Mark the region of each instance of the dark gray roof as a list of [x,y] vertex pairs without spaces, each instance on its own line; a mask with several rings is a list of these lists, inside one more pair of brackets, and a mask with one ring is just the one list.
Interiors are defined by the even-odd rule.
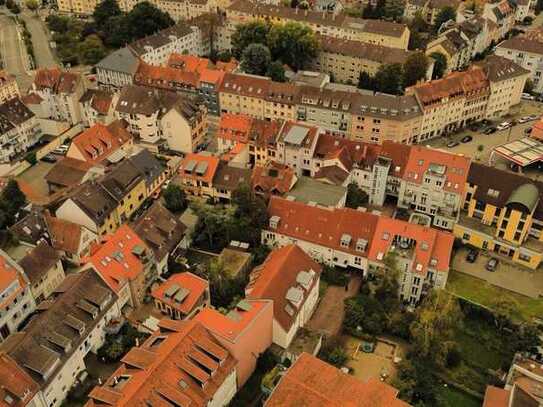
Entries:
[[225,162],[221,161],[215,174],[213,180],[213,187],[223,188],[229,191],[235,190],[240,184],[245,183],[250,183],[251,179],[251,171],[250,169],[234,167],[229,165]]
[[117,202],[102,186],[102,185],[94,181],[88,181],[79,188],[71,198],[97,225],[102,225],[107,217],[110,215],[117,206]]
[[10,232],[19,240],[34,245],[38,244],[38,242],[43,236],[46,231],[47,226],[43,214],[43,209],[35,207],[24,217],[19,221],[9,228]]
[[125,160],[117,164],[113,170],[102,178],[99,182],[106,191],[118,201],[122,200],[134,186],[142,179],[142,174],[130,160]]
[[171,109],[181,98],[176,92],[134,85],[127,85],[122,88],[115,110],[119,112],[129,114],[138,114],[151,115],[159,111],[160,116]]
[[34,248],[24,257],[19,262],[19,264],[22,268],[32,284],[38,283],[44,275],[46,275],[49,270],[53,268],[60,259],[60,254],[48,244],[44,243],[41,243]]
[[130,44],[129,47],[136,55],[141,56],[148,52],[150,48],[155,49],[160,48],[172,42],[172,39],[180,39],[192,33],[191,28],[183,21],[173,26],[165,29],[161,31],[138,40]]
[[123,73],[130,75],[130,76],[134,75],[137,69],[139,61],[138,57],[135,54],[129,47],[125,47],[111,53],[99,62],[96,64],[96,68],[101,69]]
[[146,185],[151,185],[163,173],[165,169],[165,165],[153,155],[150,151],[144,149],[135,155],[130,157],[129,160],[145,179]]
[[0,105],[0,134],[4,134],[4,133],[34,117],[34,115],[22,102],[18,97],[13,99],[9,100]]
[[529,71],[512,61],[506,58],[495,55],[490,55],[483,61],[474,64],[483,68],[488,78],[491,82],[495,82],[507,80],[520,76],[529,74]]

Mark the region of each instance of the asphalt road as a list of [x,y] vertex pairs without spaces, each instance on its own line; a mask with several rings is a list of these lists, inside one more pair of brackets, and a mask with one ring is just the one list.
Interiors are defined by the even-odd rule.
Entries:
[[0,52],[5,69],[16,77],[18,84],[22,91],[30,87],[32,80],[32,76],[28,74],[27,70],[28,58],[23,43],[19,40],[19,36],[17,31],[17,27],[13,19],[0,13]]
[[50,68],[58,65],[52,52],[49,45],[49,40],[44,28],[44,23],[37,17],[35,13],[27,10],[21,14],[22,19],[26,22],[27,27],[32,37],[33,48],[37,66],[41,68]]

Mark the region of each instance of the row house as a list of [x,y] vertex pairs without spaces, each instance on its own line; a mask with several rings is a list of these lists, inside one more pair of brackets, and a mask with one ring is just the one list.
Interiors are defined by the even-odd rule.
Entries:
[[471,58],[482,54],[490,47],[493,42],[497,43],[500,39],[498,31],[498,26],[492,21],[486,18],[479,16],[474,16],[458,23],[457,27],[468,41],[472,53]]
[[297,245],[291,244],[276,249],[271,252],[263,263],[252,271],[245,291],[247,299],[258,300],[271,300],[273,304],[273,343],[284,349],[289,347],[299,329],[305,326],[315,311],[319,296],[320,275],[323,267],[315,261]]
[[543,260],[543,202],[541,198],[543,191],[543,183],[531,179],[524,176],[477,163],[472,163],[469,172],[461,216],[454,228],[454,235],[465,243],[489,252],[508,257],[512,262],[531,269],[537,269]]
[[37,118],[31,110],[18,98],[14,98],[0,104],[0,163],[8,163],[16,157],[21,155],[31,147],[37,143],[42,134],[40,125]]
[[85,260],[85,264],[92,266],[112,291],[118,295],[120,309],[126,305],[136,308],[143,304],[144,298],[148,293],[152,284],[159,276],[154,257],[154,253],[149,249],[145,243],[128,225],[124,224],[112,234],[104,237],[102,241],[94,247],[90,257]]
[[24,369],[19,366],[15,360],[6,354],[0,354],[0,389],[1,387],[0,396],[7,405],[41,407],[47,407],[39,388],[38,384],[34,380]]
[[350,267],[358,270],[365,276],[383,272],[386,257],[393,256],[397,261],[400,289],[399,295],[402,300],[412,305],[417,305],[430,288],[445,288],[454,238],[452,234],[421,225],[390,218],[374,213],[346,208],[334,209],[305,204],[287,199],[271,197],[268,208],[269,225],[262,233],[262,243],[272,247],[282,247],[289,244],[295,243],[314,259],[327,264],[345,268]]
[[162,147],[178,152],[187,153],[193,152],[202,141],[207,131],[207,108],[202,104],[197,96],[181,95],[172,91],[133,85],[123,87],[118,97],[115,107],[115,116],[126,121],[130,132],[138,136],[143,143],[156,150]]
[[21,96],[17,82],[15,77],[4,70],[0,70],[0,105],[11,99],[16,98]]
[[397,23],[380,20],[367,20],[351,17],[343,13],[331,13],[272,5],[248,1],[239,0],[234,2],[225,9],[225,17],[224,34],[218,49],[231,49],[231,36],[235,31],[237,25],[256,19],[266,20],[272,23],[283,24],[289,22],[298,22],[309,26],[316,34],[351,40],[363,43],[367,43],[403,49],[407,49],[410,33],[409,28],[404,24]]
[[46,307],[41,307],[31,320],[20,333],[12,336],[0,344],[0,353],[8,355],[16,364],[18,368],[32,377],[38,387],[39,397],[44,406],[57,407],[62,404],[71,388],[82,379],[86,369],[85,359],[89,352],[96,353],[105,341],[106,330],[110,321],[118,319],[120,315],[117,297],[91,268],[65,277],[63,282],[54,292]]
[[1,250],[0,252],[0,344],[10,336],[18,331],[19,327],[22,323],[36,308],[35,300],[32,294],[30,281],[21,266],[14,261],[8,254]]
[[79,107],[79,101],[85,92],[85,86],[82,76],[78,73],[63,71],[58,68],[44,68],[37,71],[29,93],[38,95],[40,100],[38,104],[33,104],[33,109],[35,109],[35,114],[40,118],[66,122],[73,126],[81,121],[81,113]]
[[297,176],[308,176],[312,175],[312,157],[314,156],[316,145],[322,130],[315,126],[309,126],[301,123],[287,122],[282,128],[277,141],[277,154],[273,161],[293,169]]
[[110,124],[114,119],[113,109],[114,105],[113,100],[115,95],[111,92],[106,90],[94,89],[87,89],[86,91],[79,100],[79,107],[81,114],[81,120],[84,127],[91,127],[98,123],[106,126]]
[[195,320],[177,321],[163,319],[158,324],[158,329],[140,346],[132,348],[122,359],[119,368],[102,384],[94,388],[89,395],[90,399],[84,406],[89,407],[101,406],[105,398],[110,406],[137,405],[146,404],[159,405],[165,402],[176,405],[188,405],[198,407],[229,405],[237,390],[237,361],[227,347],[221,344],[203,324]]
[[505,38],[509,32],[513,29],[516,23],[517,10],[517,6],[516,2],[509,0],[501,0],[491,3],[485,3],[483,10],[482,17],[488,19],[496,24],[498,28],[498,38]]
[[543,42],[539,39],[534,38],[517,36],[502,42],[496,47],[495,54],[514,62],[529,72],[529,78],[534,86],[534,91],[538,93],[543,93]]
[[[408,57],[414,52],[398,48],[384,46],[327,36],[322,36],[318,38],[320,46],[319,54],[311,64],[311,66],[315,71],[328,73],[337,82],[354,84],[358,83],[360,73],[364,72],[372,76],[376,74],[381,66],[392,64],[404,64]],[[427,73],[427,79],[430,79],[434,64],[430,64]]]

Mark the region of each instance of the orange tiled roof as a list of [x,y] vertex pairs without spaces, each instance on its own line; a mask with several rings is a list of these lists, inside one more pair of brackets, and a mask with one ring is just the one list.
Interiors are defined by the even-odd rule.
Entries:
[[204,69],[200,72],[200,82],[211,83],[217,86],[219,86],[222,82],[224,78],[225,72],[220,70],[214,69],[206,69],[208,68]]
[[250,116],[242,114],[236,114],[226,113],[221,115],[219,125],[219,133],[218,137],[223,139],[237,142],[246,143],[249,141],[249,134],[253,120]]
[[[191,179],[204,181],[211,185],[214,176],[219,164],[219,158],[214,156],[192,153],[185,156],[179,168],[179,173],[181,177]],[[198,166],[205,167],[205,172],[201,175],[197,174]],[[194,164],[194,167],[190,173],[186,171]]]
[[239,64],[235,59],[231,59],[229,62],[217,61],[216,65],[217,69],[221,70],[227,73],[231,73],[236,70]]
[[141,61],[134,76],[134,83],[140,85],[151,85],[166,89],[170,89],[175,88],[179,85],[192,88],[197,88],[199,85],[199,74],[196,72],[185,71],[167,66],[155,66]]
[[500,388],[493,386],[487,386],[485,394],[484,402],[483,403],[483,407],[508,407],[509,403],[510,391]]
[[19,274],[17,270],[11,265],[3,255],[0,255],[0,292],[2,292],[15,281],[18,279]]
[[187,72],[191,72],[200,74],[204,70],[212,67],[213,65],[209,59],[196,56],[192,55],[187,55],[175,53],[172,53],[169,58],[167,64],[170,67],[182,70]]
[[111,289],[118,292],[121,287],[121,283],[127,280],[132,280],[138,277],[145,269],[140,256],[134,250],[144,250],[148,254],[150,251],[145,244],[133,230],[126,224],[120,227],[114,234],[108,236],[105,241],[93,251],[90,258],[86,259],[86,262],[91,263]]
[[51,216],[48,212],[44,216],[44,217],[51,240],[53,248],[64,251],[68,253],[74,254],[78,253],[81,238],[82,226],[68,221]]
[[[39,386],[25,370],[19,366],[15,360],[5,353],[0,353],[0,405],[7,407],[18,407],[27,405],[37,392],[39,390]],[[9,404],[7,403],[6,398],[8,395],[13,399],[13,403]]]
[[256,165],[253,169],[251,179],[251,183],[254,190],[266,194],[284,194],[290,190],[295,180],[295,174],[293,169],[285,165],[274,162],[270,162],[266,167]]
[[[248,309],[244,309],[237,307],[227,315],[221,313],[214,309],[206,308],[199,312],[193,319],[199,322],[212,332],[235,343],[237,338],[246,330],[260,313],[270,302],[266,300],[244,300],[248,305]],[[260,332],[254,332],[254,335],[261,334]],[[270,317],[270,327],[272,322]]]
[[[201,278],[189,272],[174,274],[166,281],[157,287],[152,293],[152,297],[168,305],[174,309],[179,310],[182,314],[187,315],[191,313],[202,297],[209,288],[209,283]],[[176,284],[179,288],[188,290],[188,293],[181,303],[177,302],[172,298],[168,298],[165,293],[168,289]]]
[[54,93],[72,93],[75,89],[76,84],[80,79],[80,75],[75,73],[63,71],[56,67],[49,69],[45,68],[39,69],[36,73],[33,85],[39,90],[46,89],[49,89]]
[[123,363],[102,386],[94,388],[89,394],[90,400],[85,406],[105,405],[124,407],[151,405],[158,406],[174,404],[182,406],[201,407],[207,406],[227,377],[234,374],[237,362],[230,353],[217,342],[208,330],[200,323],[194,320],[186,321],[161,320],[159,324],[159,329],[138,348],[133,348],[123,359]]
[[263,406],[268,407],[303,406],[350,407],[408,407],[409,405],[397,398],[398,391],[391,386],[376,379],[371,379],[366,382],[361,381],[348,374],[342,372],[333,366],[307,353],[303,353],[300,356],[281,379],[269,398]]
[[[272,251],[262,265],[258,266],[251,272],[250,281],[246,288],[247,298],[252,299],[265,299],[273,301],[274,318],[288,333],[310,293],[318,282],[322,270],[321,266],[308,255],[297,245],[289,245]],[[314,271],[314,275],[308,286],[304,286],[296,281],[300,272],[310,272]],[[287,292],[293,288],[304,294],[301,300],[297,305],[287,299]]]

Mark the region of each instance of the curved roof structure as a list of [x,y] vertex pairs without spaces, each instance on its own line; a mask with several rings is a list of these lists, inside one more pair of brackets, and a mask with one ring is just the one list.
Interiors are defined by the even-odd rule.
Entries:
[[511,194],[506,203],[506,205],[516,204],[524,206],[529,212],[533,211],[537,204],[539,199],[539,190],[534,184],[530,183],[525,183],[516,188]]

